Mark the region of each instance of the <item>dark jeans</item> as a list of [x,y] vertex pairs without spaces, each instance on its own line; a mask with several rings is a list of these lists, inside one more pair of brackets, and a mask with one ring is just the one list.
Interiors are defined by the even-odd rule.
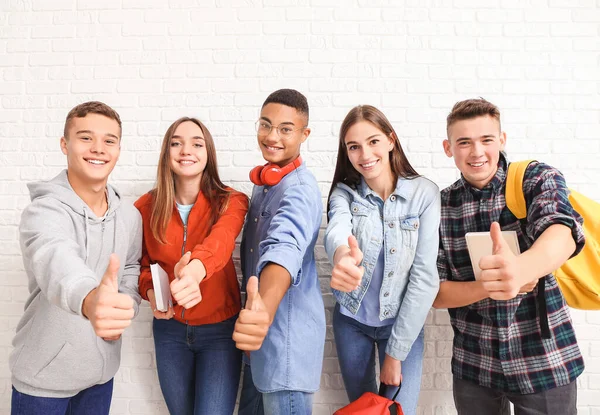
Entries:
[[458,415],[510,415],[510,407],[509,402],[513,403],[515,415],[545,415],[549,414],[572,415],[577,414],[577,388],[576,381],[564,386],[533,394],[519,394],[506,392],[481,386],[465,380],[454,378],[453,383],[453,389],[454,399]]
[[231,415],[234,411],[241,370],[241,352],[236,348],[232,336],[237,315],[220,323],[195,326],[187,325],[174,320],[162,320],[154,319],[153,327],[158,375],[161,389],[170,413],[178,415]]
[[104,384],[96,385],[81,391],[77,395],[67,398],[52,398],[32,396],[19,392],[13,386],[12,390],[11,415],[76,415],[80,414],[93,415],[105,415],[109,414],[113,388],[113,381],[112,379]]

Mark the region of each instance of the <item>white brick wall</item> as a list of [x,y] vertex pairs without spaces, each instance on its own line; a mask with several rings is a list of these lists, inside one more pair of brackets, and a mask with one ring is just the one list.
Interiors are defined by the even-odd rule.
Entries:
[[[205,121],[215,136],[223,179],[248,193],[247,171],[261,159],[255,144],[253,123],[267,94],[280,87],[294,87],[308,95],[313,133],[303,151],[326,196],[333,170],[339,125],[346,112],[357,103],[371,103],[381,108],[393,122],[415,167],[443,187],[458,177],[452,162],[442,152],[446,115],[454,101],[480,95],[501,106],[511,158],[536,157],[561,168],[572,186],[600,201],[600,0],[183,0],[1,0],[0,9],[0,413],[9,413],[11,386],[7,361],[13,335],[28,292],[16,236],[20,212],[28,202],[25,182],[52,177],[65,164],[58,143],[66,113],[74,104],[93,99],[104,101],[118,109],[124,121],[123,155],[111,179],[132,201],[152,187],[160,141],[168,125],[179,116],[194,115]],[[149,310],[146,306],[124,337],[122,367],[117,376],[112,409],[113,414],[166,414],[156,376]],[[450,385],[451,332],[446,311],[432,311],[426,325],[426,346],[420,414],[454,414]],[[582,415],[600,415],[600,313],[572,312],[588,369],[580,379],[579,408]],[[329,327],[321,390],[315,398],[315,414],[327,415],[346,401]],[[327,288],[329,268],[321,245],[318,249],[323,286]],[[332,297],[325,288],[328,323],[331,319]]]

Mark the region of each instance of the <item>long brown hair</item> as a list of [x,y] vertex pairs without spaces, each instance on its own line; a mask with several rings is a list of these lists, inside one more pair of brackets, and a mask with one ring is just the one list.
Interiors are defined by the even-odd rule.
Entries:
[[419,175],[410,164],[403,150],[399,140],[390,122],[382,112],[373,106],[367,105],[360,105],[351,109],[343,121],[340,130],[336,167],[328,198],[327,210],[329,210],[329,199],[337,184],[341,182],[351,187],[356,188],[360,182],[361,175],[352,165],[348,157],[345,139],[349,129],[358,122],[365,121],[370,123],[393,140],[394,145],[393,149],[389,152],[391,169],[394,177],[394,181],[397,182],[398,177],[409,178],[415,178]]
[[207,162],[200,181],[200,191],[207,199],[211,207],[211,218],[209,228],[213,225],[226,208],[230,192],[221,181],[218,173],[216,151],[213,138],[206,126],[196,118],[182,117],[175,121],[167,130],[163,139],[157,171],[156,187],[151,191],[152,197],[152,210],[150,222],[153,237],[161,243],[166,244],[166,230],[172,215],[175,202],[175,187],[174,174],[170,165],[170,149],[172,138],[178,126],[185,122],[194,122],[202,131],[206,148]]

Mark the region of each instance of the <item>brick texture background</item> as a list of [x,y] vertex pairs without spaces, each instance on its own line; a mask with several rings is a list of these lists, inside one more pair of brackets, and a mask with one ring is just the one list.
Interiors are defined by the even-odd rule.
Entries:
[[[18,243],[18,224],[21,212],[28,202],[26,182],[50,178],[66,165],[58,145],[67,111],[84,100],[102,100],[117,109],[123,120],[123,152],[111,179],[131,202],[152,187],[160,145],[166,127],[179,116],[192,115],[204,120],[215,137],[222,178],[231,185],[249,194],[248,170],[261,161],[253,127],[261,103],[271,91],[283,87],[296,88],[307,95],[311,109],[312,134],[302,152],[327,196],[336,156],[338,127],[346,113],[353,106],[365,102],[380,107],[393,123],[416,170],[445,187],[459,177],[453,163],[442,152],[446,115],[455,101],[480,95],[500,106],[508,136],[507,149],[512,160],[533,156],[559,167],[573,187],[600,201],[600,0],[18,0],[0,0],[0,413],[9,413],[11,385],[7,361],[16,324],[22,314],[27,288]],[[167,414],[157,380],[151,331],[151,315],[146,303],[136,321],[124,336],[122,367],[116,376],[112,414]],[[452,332],[446,310],[431,311],[427,323],[423,378],[419,415],[453,414],[450,366]],[[600,312],[572,312],[587,368],[579,383],[579,414],[600,415]],[[333,303],[328,287],[329,267],[321,242],[316,250],[329,324],[320,392],[315,396],[315,415],[330,414],[346,402],[330,326]]]

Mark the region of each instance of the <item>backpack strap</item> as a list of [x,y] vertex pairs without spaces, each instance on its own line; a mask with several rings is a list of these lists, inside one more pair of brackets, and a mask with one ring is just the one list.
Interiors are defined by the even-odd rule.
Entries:
[[[523,184],[527,168],[533,160],[526,160],[522,161],[509,163],[505,189],[505,199],[507,207],[515,217],[520,220],[527,219],[527,207],[525,197],[523,190]],[[545,278],[540,278],[538,285],[538,293],[537,298],[538,314],[540,321],[541,338],[547,339],[551,338],[550,330],[548,325],[547,306],[545,294]]]
[[505,196],[507,206],[516,218],[520,220],[527,218],[527,209],[526,202],[523,190],[523,185],[526,169],[533,160],[526,160],[522,161],[509,163],[507,174]]

